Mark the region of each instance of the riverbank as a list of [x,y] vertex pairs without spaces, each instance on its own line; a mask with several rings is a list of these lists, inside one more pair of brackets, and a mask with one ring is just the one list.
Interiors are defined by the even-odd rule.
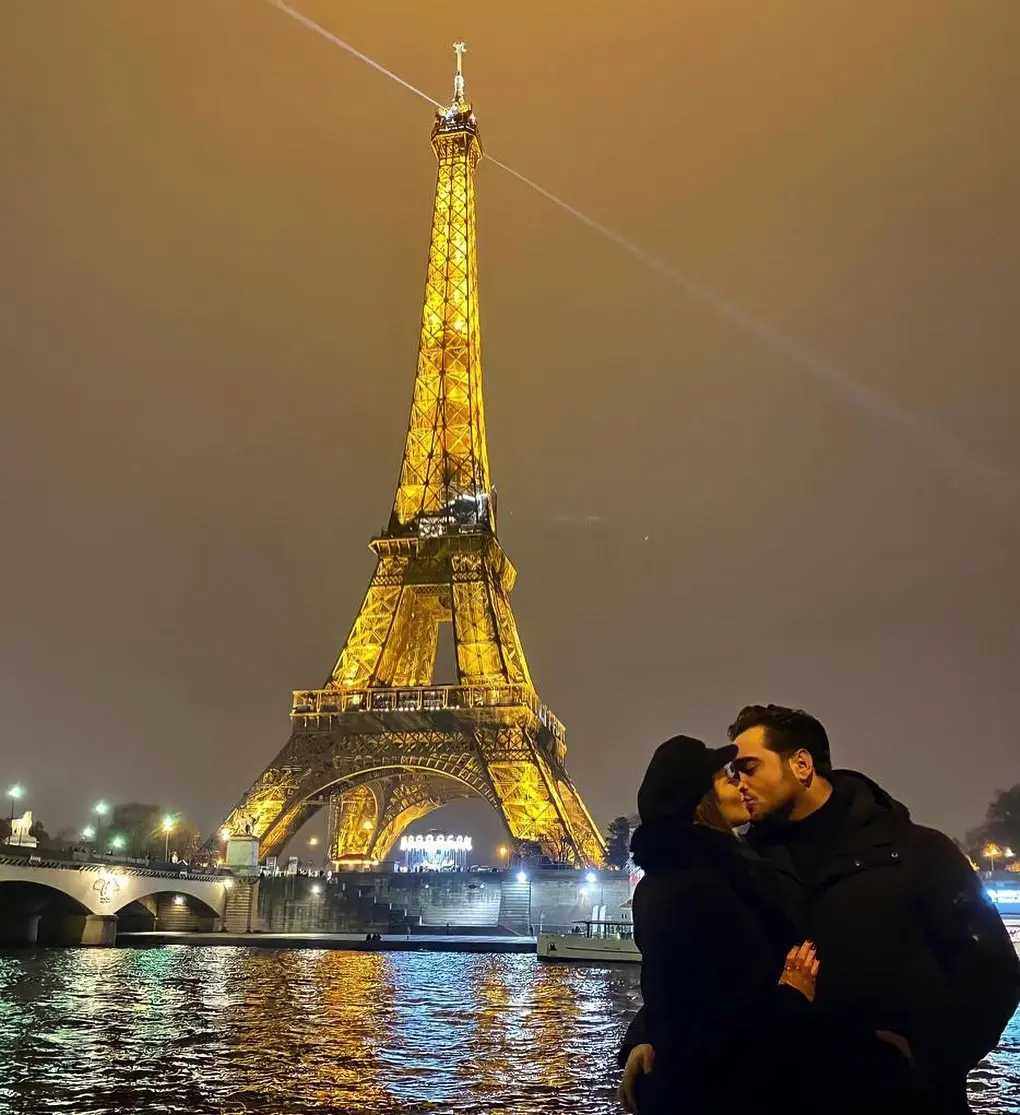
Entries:
[[320,933],[254,933],[236,934],[221,932],[201,933],[158,931],[120,932],[117,937],[117,947],[148,948],[179,944],[198,946],[236,946],[275,949],[323,949],[357,951],[487,953],[536,953],[536,941],[534,937],[436,934],[384,935],[379,940],[366,941],[364,935]]

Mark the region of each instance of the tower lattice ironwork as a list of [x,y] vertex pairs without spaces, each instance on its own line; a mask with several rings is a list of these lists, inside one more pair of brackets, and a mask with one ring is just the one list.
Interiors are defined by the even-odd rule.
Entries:
[[[360,610],[326,686],[293,693],[291,738],[226,819],[227,830],[257,835],[263,856],[276,853],[316,810],[328,806],[330,851],[335,859],[382,859],[408,825],[454,798],[481,797],[501,814],[512,841],[562,862],[602,863],[605,843],[565,770],[565,728],[536,695],[510,603],[516,573],[496,535],[496,505],[488,467],[481,378],[474,179],[482,151],[476,119],[465,96],[461,62],[464,46],[457,43],[453,102],[436,116],[431,137],[438,169],[414,392],[398,485],[387,529],[370,543],[378,562]],[[432,685],[440,624],[452,623],[458,684]]]

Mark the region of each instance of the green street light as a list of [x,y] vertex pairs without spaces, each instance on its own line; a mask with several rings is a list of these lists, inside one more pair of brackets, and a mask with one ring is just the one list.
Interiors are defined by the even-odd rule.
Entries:
[[110,842],[112,849],[119,850],[123,848],[125,843],[125,838],[119,834],[115,834],[112,838]]
[[165,851],[164,862],[169,862],[169,841],[170,835],[175,825],[175,818],[169,815],[163,817],[162,826],[165,836]]
[[94,827],[90,825],[86,825],[83,829],[81,833],[83,839],[90,842],[95,836],[96,831]]
[[14,784],[8,789],[7,794],[10,799],[10,821],[11,833],[13,833],[13,823],[15,815],[15,803],[24,796],[24,788],[19,784]]
[[92,825],[88,826],[89,830],[93,832],[96,840],[96,852],[101,854],[103,850],[103,842],[100,835],[102,828],[103,820],[110,811],[109,805],[105,801],[101,800],[94,804],[92,811],[96,816],[96,822],[94,828]]

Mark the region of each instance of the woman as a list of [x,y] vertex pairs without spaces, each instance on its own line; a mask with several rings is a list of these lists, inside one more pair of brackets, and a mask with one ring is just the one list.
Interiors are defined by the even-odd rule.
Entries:
[[750,1110],[790,1114],[805,1109],[806,1075],[792,1070],[804,1049],[797,1046],[813,994],[818,965],[811,942],[800,944],[795,925],[784,908],[778,876],[743,847],[732,831],[748,821],[746,808],[726,769],[737,753],[734,745],[711,749],[699,740],[677,735],[656,750],[637,796],[641,823],[631,843],[634,862],[645,871],[633,897],[635,938],[642,953],[643,1022],[640,1040],[654,1049],[654,1064],[649,1049],[636,1098],[625,1079],[625,1105],[643,1115]]

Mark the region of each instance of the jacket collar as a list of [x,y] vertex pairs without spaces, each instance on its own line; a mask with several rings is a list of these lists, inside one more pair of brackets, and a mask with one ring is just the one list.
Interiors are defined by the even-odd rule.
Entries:
[[[905,827],[911,823],[908,809],[867,776],[853,770],[836,770],[829,776],[835,792],[848,804],[840,837],[832,842],[833,852],[830,868],[814,881],[816,886],[869,867],[900,862],[899,846]],[[748,842],[782,872],[796,877],[788,847],[795,839],[796,821],[751,826],[748,836]]]
[[636,865],[646,871],[671,870],[703,865],[720,865],[742,855],[739,839],[729,834],[672,818],[663,818],[641,824],[632,836],[631,847],[632,857]]

